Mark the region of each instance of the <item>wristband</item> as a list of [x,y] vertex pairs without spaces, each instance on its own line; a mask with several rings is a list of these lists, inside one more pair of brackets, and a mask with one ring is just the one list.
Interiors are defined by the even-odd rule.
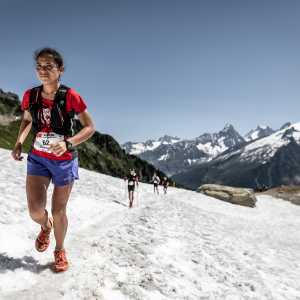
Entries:
[[69,152],[70,151],[74,150],[74,146],[73,145],[70,141],[66,140],[65,139],[66,148]]

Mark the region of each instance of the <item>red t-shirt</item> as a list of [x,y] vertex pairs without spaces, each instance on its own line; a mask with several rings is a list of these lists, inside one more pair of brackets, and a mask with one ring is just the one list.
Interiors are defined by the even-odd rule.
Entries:
[[[81,113],[86,110],[87,107],[85,102],[81,96],[73,89],[70,88],[67,93],[66,98],[66,108],[67,112],[74,110],[75,113],[77,114]],[[41,115],[42,115],[41,121],[42,125],[40,132],[36,134],[35,140],[38,135],[42,135],[44,133],[51,133],[53,132],[50,126],[51,122],[51,110],[55,101],[47,99],[42,99],[42,111]],[[72,153],[67,151],[61,156],[57,156],[53,153],[46,152],[38,150],[33,146],[31,153],[40,156],[55,160],[72,160]],[[30,98],[30,90],[27,90],[24,94],[23,99],[21,105],[22,110],[28,110],[29,106]]]

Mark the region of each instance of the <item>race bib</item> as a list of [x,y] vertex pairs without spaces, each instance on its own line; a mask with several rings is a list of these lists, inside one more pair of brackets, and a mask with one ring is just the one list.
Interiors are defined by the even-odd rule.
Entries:
[[33,146],[36,150],[44,152],[51,153],[51,152],[49,149],[49,148],[51,144],[55,144],[61,141],[64,141],[64,136],[62,135],[57,134],[53,132],[39,132],[36,136],[35,141]]
[[130,181],[129,180],[128,185],[133,186],[134,184],[134,182],[132,181]]

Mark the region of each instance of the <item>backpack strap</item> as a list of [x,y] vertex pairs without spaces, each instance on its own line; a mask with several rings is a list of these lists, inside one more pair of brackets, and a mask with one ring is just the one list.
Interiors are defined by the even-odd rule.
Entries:
[[66,99],[67,93],[69,89],[69,88],[61,84],[55,95],[54,102],[59,108],[61,110],[64,112],[66,112]]
[[60,84],[59,88],[56,93],[54,99],[54,104],[51,110],[51,126],[54,131],[55,132],[63,134],[64,129],[64,125],[66,117],[66,97],[68,89],[64,86]]
[[29,103],[29,109],[30,109],[32,105],[37,104],[39,101],[40,94],[41,92],[42,86],[39,86],[35,87],[30,90]]
[[68,91],[70,88],[64,85],[60,85],[60,86],[55,96],[54,100],[56,104],[57,104],[60,109],[61,110],[71,118],[74,118],[75,114],[76,113],[72,110],[69,112],[67,112],[66,107],[67,100],[67,95]]
[[40,99],[41,95],[42,86],[39,86],[35,87],[30,90],[29,103],[29,107],[28,109],[31,115],[32,119],[32,126],[34,133],[38,132],[39,130],[39,118],[38,113],[39,115],[39,109],[41,105]]
[[53,130],[58,133],[62,134],[66,136],[73,136],[74,134],[74,120],[75,114],[74,110],[68,111],[66,106],[67,102],[67,95],[68,91],[70,88],[64,85],[61,85],[56,93],[54,100],[54,105],[51,112],[51,125]]

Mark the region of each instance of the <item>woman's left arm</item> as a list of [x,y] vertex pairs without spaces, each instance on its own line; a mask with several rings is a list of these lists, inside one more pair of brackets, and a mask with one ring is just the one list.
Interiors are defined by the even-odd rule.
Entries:
[[73,146],[79,145],[87,140],[94,134],[95,130],[94,124],[90,115],[87,111],[86,109],[85,111],[84,111],[78,115],[80,122],[83,127],[77,134],[72,137],[68,138],[67,140],[72,143]]

